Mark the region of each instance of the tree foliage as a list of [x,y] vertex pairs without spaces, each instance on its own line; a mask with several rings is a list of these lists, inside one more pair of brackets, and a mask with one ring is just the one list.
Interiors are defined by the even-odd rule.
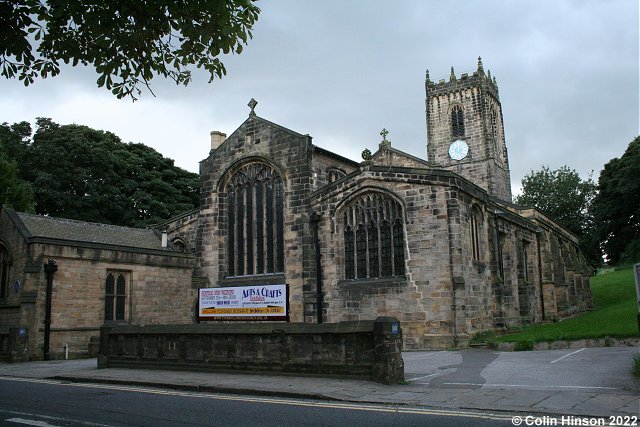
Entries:
[[522,179],[522,193],[514,198],[516,204],[527,206],[534,206],[554,220],[578,236],[582,236],[587,228],[591,226],[591,221],[589,210],[596,191],[596,185],[590,177],[586,180],[582,180],[577,172],[565,166],[553,171],[547,166],[543,166],[539,171],[532,171]]
[[17,167],[15,162],[11,162],[6,159],[1,148],[0,150],[0,206],[6,206],[21,211],[33,211],[33,200],[31,188],[27,183],[19,179]]
[[616,264],[621,261],[635,262],[640,261],[640,135],[632,141],[621,158],[615,158],[609,161],[601,172],[598,183],[598,193],[593,204],[593,211],[596,227],[596,234],[610,263]]
[[35,201],[35,213],[87,221],[130,226],[143,226],[159,222],[199,206],[199,178],[197,174],[191,173],[175,166],[173,160],[164,157],[152,148],[139,144],[125,144],[114,133],[95,130],[85,126],[75,125],[58,125],[50,119],[37,119],[37,128],[32,140],[15,144],[22,136],[15,133],[22,127],[3,125],[0,129],[0,145],[10,147],[19,166],[20,177],[32,185]]
[[595,196],[597,187],[591,177],[583,181],[577,172],[567,166],[552,171],[548,166],[542,166],[541,170],[531,172],[522,179],[522,193],[513,199],[516,204],[535,207],[580,238],[582,251],[587,259],[594,264],[600,263],[601,257],[597,243],[593,236],[593,219],[590,211],[592,202]]
[[92,66],[98,74],[97,85],[108,89],[119,98],[130,96],[135,100],[143,84],[147,87],[155,75],[172,79],[177,84],[187,85],[191,79],[191,65],[209,71],[210,81],[227,73],[219,58],[221,54],[240,53],[252,34],[251,30],[261,10],[253,4],[256,0],[148,0],[89,2],[77,0],[15,0],[0,2],[0,74],[7,78],[19,78],[26,85],[32,84],[36,79],[59,75],[60,62]]

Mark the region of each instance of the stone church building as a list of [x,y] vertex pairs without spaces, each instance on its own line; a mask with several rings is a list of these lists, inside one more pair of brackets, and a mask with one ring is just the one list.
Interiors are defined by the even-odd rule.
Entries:
[[[458,77],[452,72],[449,81],[432,82],[426,75],[427,160],[394,149],[385,131],[375,153],[363,148],[363,161],[350,160],[313,144],[312,138],[257,116],[255,100],[250,101],[250,115],[231,135],[212,131],[210,155],[200,163],[201,207],[157,226],[156,236],[167,232],[167,244],[160,250],[157,242],[136,252],[140,257],[114,256],[101,265],[89,260],[93,255],[83,251],[87,264],[84,282],[98,289],[90,299],[96,308],[92,326],[103,324],[112,295],[107,279],[110,271],[125,272],[129,284],[124,293],[131,315],[118,320],[131,323],[187,323],[195,321],[195,304],[198,288],[287,283],[290,290],[290,318],[292,322],[333,322],[374,318],[389,314],[401,320],[405,349],[448,348],[464,345],[474,333],[567,317],[591,307],[590,273],[575,236],[537,210],[512,204],[509,166],[498,87],[479,59],[476,72]],[[0,219],[0,262],[4,271],[0,309],[0,334],[12,321],[7,318],[10,283],[17,277],[35,273],[15,262],[21,249],[13,243],[21,237],[10,236],[11,216],[25,216],[4,211]],[[42,295],[44,272],[40,270],[25,291],[34,293],[34,304]],[[149,284],[140,278],[147,262],[151,271],[177,271]],[[67,285],[77,293],[80,282]],[[28,326],[36,330],[40,327],[34,319]],[[172,313],[165,319],[157,313]],[[127,252],[126,244],[116,249]]]

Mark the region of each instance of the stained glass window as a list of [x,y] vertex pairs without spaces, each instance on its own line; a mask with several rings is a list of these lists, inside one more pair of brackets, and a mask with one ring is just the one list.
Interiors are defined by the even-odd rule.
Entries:
[[237,276],[284,272],[284,183],[278,172],[268,165],[261,163],[251,163],[242,167],[232,175],[226,185],[227,243],[227,276]]
[[344,270],[346,279],[356,279],[401,276],[405,274],[404,239],[404,222],[402,218],[402,209],[399,203],[382,193],[372,192],[361,196],[352,201],[344,210]]

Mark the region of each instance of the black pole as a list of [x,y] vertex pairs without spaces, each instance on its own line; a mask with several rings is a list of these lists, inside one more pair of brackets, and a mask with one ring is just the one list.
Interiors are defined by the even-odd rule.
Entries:
[[317,323],[319,324],[323,322],[322,313],[323,302],[322,293],[322,271],[321,260],[320,243],[318,230],[319,222],[321,218],[320,214],[314,210],[310,217],[310,222],[312,226],[314,243],[315,248],[316,262],[316,299]]
[[538,268],[538,276],[540,292],[541,315],[543,322],[546,318],[544,303],[544,296],[543,273],[542,268],[541,239],[541,235],[543,232],[542,228],[536,231],[537,248]]
[[50,334],[52,303],[52,295],[53,279],[54,273],[58,270],[58,266],[54,260],[49,259],[47,264],[44,265],[44,269],[47,277],[46,299],[45,314],[44,337],[44,360],[46,361],[50,360],[49,351]]

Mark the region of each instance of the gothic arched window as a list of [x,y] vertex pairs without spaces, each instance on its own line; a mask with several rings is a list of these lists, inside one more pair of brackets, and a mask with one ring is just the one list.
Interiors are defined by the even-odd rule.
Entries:
[[189,253],[190,251],[189,247],[185,241],[180,238],[177,238],[171,241],[176,251],[184,253]]
[[346,172],[344,170],[333,167],[327,169],[327,177],[328,183],[331,183],[346,176]]
[[284,187],[282,178],[276,170],[266,164],[252,163],[244,166],[233,175],[226,185],[227,203],[227,260],[228,276],[237,276],[276,273],[284,272]]
[[355,279],[400,276],[405,275],[404,248],[404,233],[402,215],[402,209],[399,203],[382,193],[368,193],[357,198],[344,209],[344,243],[345,253],[344,260],[345,264],[344,269],[346,279]]
[[465,135],[464,116],[463,108],[459,105],[455,105],[451,111],[451,127],[452,137],[462,137]]

